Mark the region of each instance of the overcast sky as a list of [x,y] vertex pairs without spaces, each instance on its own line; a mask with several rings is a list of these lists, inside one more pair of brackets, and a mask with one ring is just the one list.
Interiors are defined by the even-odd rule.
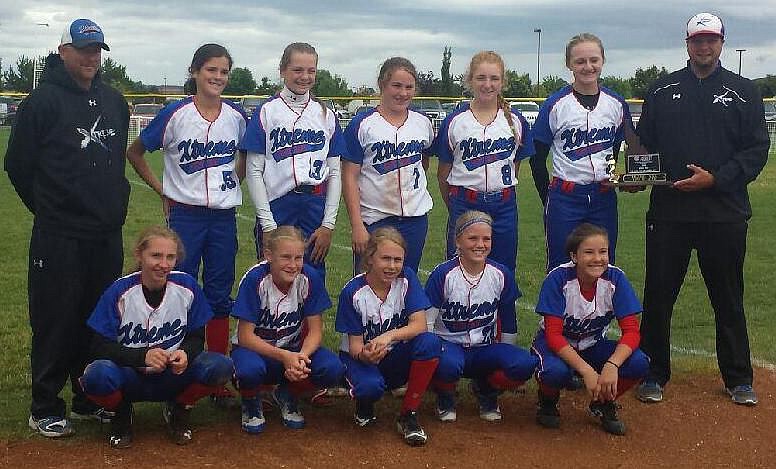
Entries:
[[710,11],[723,17],[727,35],[721,62],[729,69],[738,71],[738,49],[744,49],[742,75],[754,78],[776,73],[776,0],[719,0],[700,1],[654,0],[650,2],[599,0],[396,0],[288,1],[232,0],[228,9],[216,6],[214,0],[101,0],[61,1],[43,0],[0,0],[0,53],[4,70],[21,55],[41,55],[57,46],[63,30],[73,18],[88,17],[102,26],[111,51],[103,54],[125,65],[131,78],[150,84],[182,84],[194,50],[205,42],[219,42],[230,50],[237,66],[249,68],[258,81],[263,75],[277,81],[279,59],[285,44],[298,41],[313,43],[319,53],[319,66],[344,77],[352,89],[362,85],[374,86],[379,65],[389,56],[400,55],[411,59],[420,71],[432,70],[439,77],[443,47],[452,46],[452,73],[463,73],[472,54],[483,49],[493,49],[503,55],[509,68],[536,78],[538,34],[533,29],[541,28],[541,77],[550,74],[569,79],[562,54],[569,37],[581,32],[591,32],[603,39],[607,61],[603,74],[630,77],[637,68],[655,64],[671,70],[682,67],[686,60],[684,30],[687,19],[697,12]]

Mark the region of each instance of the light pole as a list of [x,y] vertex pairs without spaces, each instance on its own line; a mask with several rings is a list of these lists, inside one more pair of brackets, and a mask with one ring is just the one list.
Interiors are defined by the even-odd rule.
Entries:
[[162,94],[167,94],[167,79],[168,78],[164,77],[164,90]]
[[542,28],[535,28],[534,31],[538,35],[537,46],[537,75],[536,90],[537,96],[539,92],[540,78],[540,56],[541,38]]
[[[43,64],[39,63],[37,56],[33,56],[33,72],[32,89],[37,88],[38,83],[43,71]],[[35,26],[39,26],[49,28],[49,24],[44,22],[37,22]]]
[[739,55],[739,59],[738,74],[741,75],[742,67],[742,53],[746,51],[746,49],[736,49]]

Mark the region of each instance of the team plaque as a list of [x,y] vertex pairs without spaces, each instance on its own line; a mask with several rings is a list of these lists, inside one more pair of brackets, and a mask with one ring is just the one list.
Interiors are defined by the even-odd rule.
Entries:
[[650,154],[641,154],[625,155],[625,174],[618,174],[615,167],[615,162],[613,157],[607,161],[607,172],[609,175],[608,183],[615,186],[632,186],[655,185],[671,185],[673,181],[669,181],[666,174],[663,170],[661,158],[660,154],[656,153]]

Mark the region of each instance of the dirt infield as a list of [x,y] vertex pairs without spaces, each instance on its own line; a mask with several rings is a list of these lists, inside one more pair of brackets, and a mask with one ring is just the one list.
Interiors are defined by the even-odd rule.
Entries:
[[[239,410],[229,410],[223,418],[232,422],[195,428],[195,441],[187,447],[177,447],[167,441],[160,422],[141,422],[136,425],[136,441],[130,450],[112,450],[98,434],[76,436],[66,441],[51,441],[35,435],[23,440],[1,441],[4,452],[0,457],[0,467],[131,467],[135,468],[196,467],[232,468],[261,467],[273,468],[364,467],[440,468],[445,467],[590,467],[605,468],[666,467],[776,467],[776,373],[758,369],[754,378],[761,403],[753,408],[734,406],[722,392],[717,376],[682,376],[675,379],[666,390],[666,400],[661,404],[643,405],[630,394],[623,397],[621,415],[628,426],[628,436],[616,437],[604,433],[596,420],[587,415],[584,392],[565,393],[561,403],[562,425],[560,430],[545,430],[534,423],[535,399],[533,395],[509,395],[502,398],[503,422],[492,424],[480,421],[472,401],[459,405],[458,422],[444,425],[432,417],[432,400],[425,401],[421,417],[430,439],[426,447],[410,448],[400,440],[393,423],[395,403],[378,405],[378,426],[364,430],[355,428],[350,418],[351,404],[342,400],[327,408],[304,408],[308,424],[305,430],[293,431],[283,428],[275,411],[267,412],[268,424],[264,433],[256,437],[238,431]],[[213,407],[204,404],[194,412],[214,412]]]

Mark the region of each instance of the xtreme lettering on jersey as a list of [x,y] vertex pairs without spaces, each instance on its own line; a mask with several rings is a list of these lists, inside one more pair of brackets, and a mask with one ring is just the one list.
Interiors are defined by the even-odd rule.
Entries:
[[364,329],[364,342],[367,342],[377,337],[390,330],[397,329],[406,326],[408,322],[407,318],[402,318],[402,315],[398,314],[394,314],[393,316],[381,322],[377,323],[368,322]]
[[179,161],[181,170],[188,174],[193,174],[202,170],[231,163],[234,159],[234,155],[237,150],[237,144],[235,140],[202,143],[195,139],[188,139],[180,142],[177,147],[178,150],[181,154]]
[[[138,345],[147,346],[152,345],[159,346],[162,341],[170,342],[169,338],[181,340],[185,332],[185,326],[180,319],[176,319],[172,322],[166,322],[160,327],[154,326],[147,330],[142,323],[129,322],[120,326],[117,337],[119,344],[129,347]],[[161,348],[168,348],[163,346]]]
[[570,160],[575,161],[584,157],[600,152],[613,146],[616,133],[616,128],[613,124],[612,126],[600,128],[592,128],[587,130],[576,128],[572,128],[566,129],[562,132],[560,138],[564,141],[562,149],[564,153]]
[[487,139],[483,141],[473,138],[469,138],[464,140],[459,143],[459,147],[462,152],[461,159],[468,170],[473,170],[490,163],[508,158],[515,149],[515,136],[508,138]]
[[457,302],[451,302],[447,300],[443,303],[440,309],[440,313],[444,321],[470,321],[474,319],[487,319],[492,320],[497,311],[498,303],[498,299],[495,299],[491,302],[486,301],[482,303],[467,306]]
[[320,150],[325,146],[326,140],[326,136],[323,130],[309,129],[295,129],[291,133],[283,127],[272,129],[269,136],[272,143],[270,152],[277,163],[289,157],[299,154]]
[[614,316],[613,311],[609,311],[605,315],[596,317],[591,319],[579,319],[568,316],[564,317],[563,331],[563,335],[574,341],[579,341],[587,337],[597,336],[601,336],[604,330],[612,320]]
[[400,168],[412,165],[420,161],[422,157],[422,153],[425,147],[423,143],[417,140],[413,140],[409,142],[401,142],[397,145],[388,141],[377,142],[373,144],[370,149],[374,153],[373,162],[373,167],[379,174],[384,175]]

